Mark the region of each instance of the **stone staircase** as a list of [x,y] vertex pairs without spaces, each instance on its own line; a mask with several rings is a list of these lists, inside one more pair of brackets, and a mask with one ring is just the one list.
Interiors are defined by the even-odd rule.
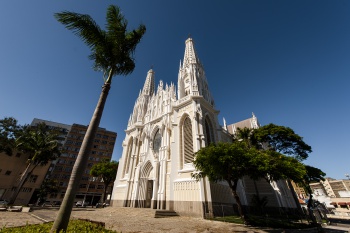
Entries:
[[156,210],[155,212],[155,216],[153,217],[158,218],[163,218],[172,217],[179,216],[175,211],[165,210]]

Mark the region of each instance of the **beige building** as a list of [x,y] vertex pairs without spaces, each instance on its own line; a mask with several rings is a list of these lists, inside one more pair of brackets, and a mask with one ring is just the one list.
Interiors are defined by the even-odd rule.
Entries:
[[350,180],[346,179],[341,179],[339,180],[331,178],[327,178],[323,181],[319,182],[310,184],[310,186],[312,189],[314,194],[317,195],[325,195],[332,198],[338,198],[342,197],[342,193],[348,191],[350,191]]
[[[4,153],[0,153],[0,161],[1,159],[0,168],[0,199],[10,200],[18,184],[20,176],[27,166],[27,162],[29,155],[17,152],[15,152],[10,156]],[[42,183],[49,168],[50,164],[45,165],[47,166],[37,166],[33,171],[33,172],[24,184],[19,193],[16,199],[14,204],[19,205],[25,205],[29,203],[34,194],[35,190],[39,189]]]

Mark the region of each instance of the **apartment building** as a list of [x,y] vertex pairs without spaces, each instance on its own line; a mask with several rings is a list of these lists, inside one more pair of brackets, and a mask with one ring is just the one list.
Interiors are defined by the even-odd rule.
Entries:
[[[32,123],[33,126],[41,122],[43,122],[49,127],[57,129],[61,129],[62,134],[60,136],[62,147],[62,153],[60,157],[51,163],[51,164],[46,175],[46,179],[52,179],[56,181],[59,187],[59,192],[49,194],[46,200],[48,201],[61,202],[65,194],[73,167],[77,157],[88,126],[79,124],[68,125],[50,121],[38,119],[34,119]],[[76,201],[84,201],[88,202],[92,205],[100,201],[104,188],[104,184],[102,180],[89,175],[92,166],[102,160],[111,160],[117,135],[116,132],[109,131],[104,128],[99,128],[95,136],[93,148],[85,171],[79,186],[79,189],[76,195]],[[112,187],[106,192],[110,195]]]

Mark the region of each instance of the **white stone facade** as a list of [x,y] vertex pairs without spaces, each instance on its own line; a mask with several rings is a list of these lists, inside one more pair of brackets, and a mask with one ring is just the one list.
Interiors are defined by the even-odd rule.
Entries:
[[[114,188],[111,202],[112,206],[120,206],[161,209],[174,210],[180,214],[203,216],[213,214],[213,203],[224,203],[232,205],[234,201],[231,192],[225,183],[212,183],[205,179],[198,182],[190,177],[195,170],[192,163],[193,159],[193,153],[212,142],[225,141],[230,141],[232,136],[218,124],[218,112],[215,108],[214,101],[209,90],[207,81],[203,67],[198,58],[194,46],[193,41],[190,37],[186,42],[184,59],[179,68],[177,91],[174,84],[164,84],[161,80],[155,90],[154,75],[154,70],[148,71],[145,83],[135,103],[134,109],[129,119],[123,144],[123,151]],[[269,187],[265,191],[274,198],[275,206],[281,206],[295,208],[289,198],[278,198],[281,182],[270,184],[263,182]],[[250,187],[252,182],[247,179],[243,179],[240,184],[240,194],[243,205],[248,205],[249,201],[246,195],[245,186]]]

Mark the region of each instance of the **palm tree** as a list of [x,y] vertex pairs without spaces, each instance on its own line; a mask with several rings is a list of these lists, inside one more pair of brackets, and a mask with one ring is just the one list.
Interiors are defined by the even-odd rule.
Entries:
[[252,143],[251,139],[252,139],[251,137],[254,130],[255,129],[250,129],[246,127],[242,128],[237,127],[237,132],[235,136],[234,135],[235,139],[236,139],[240,141],[244,141],[248,143],[248,144],[250,147]]
[[57,131],[48,129],[45,123],[41,123],[34,127],[29,127],[24,130],[21,136],[16,139],[16,148],[19,150],[29,154],[30,155],[27,161],[27,165],[25,169],[20,177],[18,185],[11,198],[9,203],[14,203],[21,189],[34,170],[38,165],[42,166],[46,165],[50,161],[56,159],[60,154],[60,145],[57,140],[59,135]]
[[113,75],[125,75],[129,74],[134,70],[135,66],[133,55],[137,45],[143,36],[146,30],[145,26],[141,24],[137,29],[131,31],[127,31],[127,21],[121,13],[119,7],[111,5],[107,8],[106,22],[106,27],[107,31],[101,29],[92,18],[88,15],[65,11],[54,15],[58,21],[65,25],[67,29],[71,30],[78,36],[90,47],[91,51],[89,58],[94,61],[94,69],[103,72],[104,84],[95,110],[92,117],[76,161],[73,168],[66,193],[56,219],[50,232],[58,232],[67,228],[76,193],[83,173],[86,167],[91,148],[93,144],[93,140],[98,128],[108,94],[110,89]]

